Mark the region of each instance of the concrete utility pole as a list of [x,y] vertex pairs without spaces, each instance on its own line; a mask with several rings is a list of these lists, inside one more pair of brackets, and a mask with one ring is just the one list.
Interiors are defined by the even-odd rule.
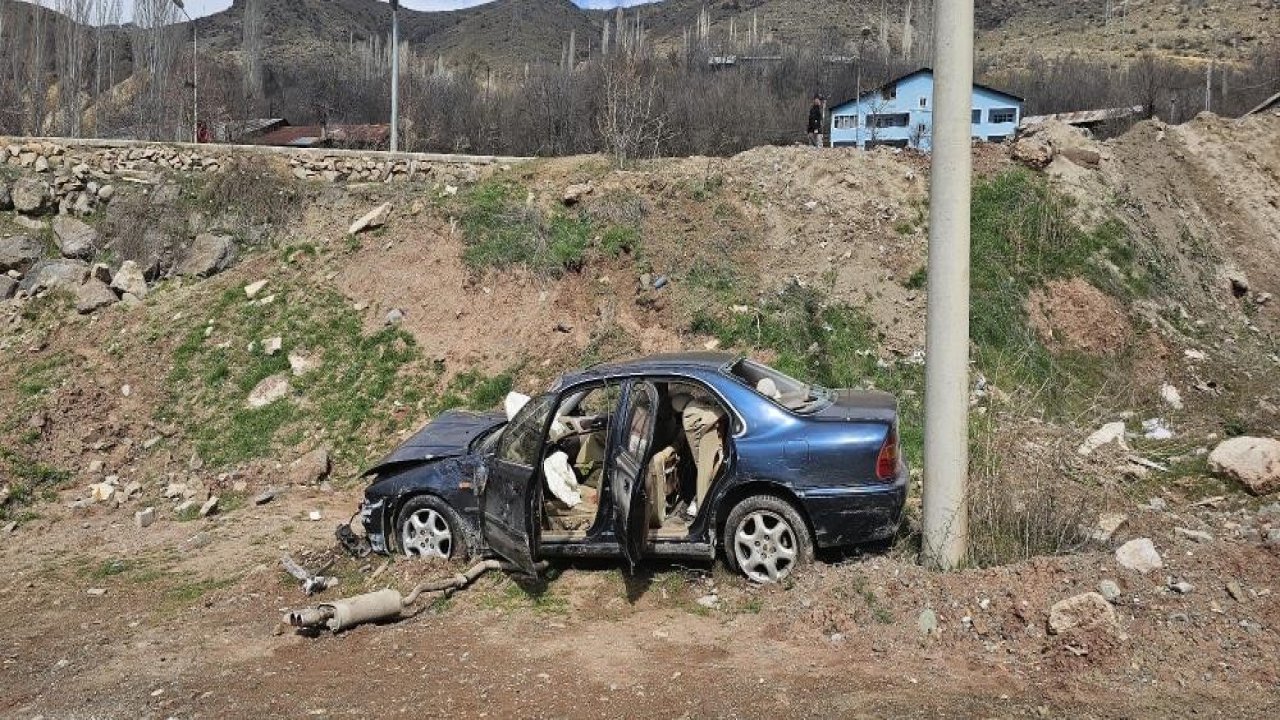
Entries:
[[398,152],[398,147],[399,91],[398,92],[399,78],[398,25],[398,14],[399,0],[390,0],[392,15],[392,26],[391,101],[390,152]]
[[193,143],[199,143],[198,98],[198,40],[196,24],[184,7],[184,0],[172,0],[173,4],[180,10],[190,23],[192,27],[193,39],[192,62],[193,116],[193,124],[192,133]]
[[926,376],[922,560],[926,566],[946,571],[963,563],[967,550],[968,395],[970,254],[971,122],[973,65],[974,0],[938,0],[935,7],[934,125],[932,143],[930,202],[930,229],[927,276]]

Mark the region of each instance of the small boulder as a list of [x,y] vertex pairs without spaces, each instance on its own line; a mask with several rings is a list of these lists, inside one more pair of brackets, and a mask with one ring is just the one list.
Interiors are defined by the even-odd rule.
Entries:
[[1073,163],[1082,167],[1093,168],[1097,167],[1101,160],[1101,154],[1094,149],[1081,147],[1065,147],[1060,152],[1061,155]]
[[263,340],[263,353],[268,356],[275,356],[282,348],[282,337],[278,336]]
[[1115,557],[1118,564],[1125,568],[1144,574],[1163,567],[1162,559],[1149,538],[1138,538],[1130,541],[1120,546],[1115,552]]
[[398,308],[394,308],[387,313],[385,320],[387,325],[396,325],[403,321],[404,317],[404,311]]
[[256,297],[267,284],[268,280],[260,280],[244,286],[244,291],[248,299],[252,299]]
[[219,501],[219,496],[211,496],[203,503],[199,511],[199,517],[206,517],[216,512]]
[[0,238],[0,273],[6,273],[12,270],[20,272],[25,272],[40,260],[44,254],[44,245],[37,240],[24,235],[5,238]]
[[247,403],[250,408],[262,408],[287,396],[291,390],[287,373],[279,373],[265,378],[255,386],[248,396]]
[[937,633],[939,625],[936,612],[932,609],[926,607],[919,615],[917,619],[917,628],[920,633],[924,635],[931,635]]
[[572,206],[577,204],[587,195],[593,192],[594,188],[590,183],[582,183],[578,184],[572,184],[565,189],[562,199],[563,204],[567,206]]
[[0,300],[6,300],[12,297],[15,293],[19,285],[18,281],[6,275],[0,275]]
[[1087,592],[1060,601],[1051,606],[1048,624],[1049,633],[1059,634],[1075,630],[1086,630],[1098,627],[1111,630],[1118,628],[1118,619],[1114,609],[1104,596],[1096,592]]
[[134,260],[125,260],[111,281],[111,287],[121,294],[131,294],[139,299],[145,298],[148,292],[147,282],[144,273]]
[[99,234],[94,228],[83,222],[67,216],[59,216],[53,220],[52,225],[55,242],[64,258],[90,260],[97,251],[99,242]]
[[1175,527],[1174,531],[1176,535],[1193,541],[1199,543],[1208,543],[1213,542],[1214,538],[1210,533],[1204,531],[1196,530],[1180,527]]
[[104,263],[95,263],[92,267],[90,273],[90,277],[100,281],[109,285],[112,283],[113,276],[109,266]]
[[52,195],[48,183],[42,180],[31,178],[21,178],[16,182],[11,191],[11,200],[14,208],[18,213],[28,215],[39,215],[51,206]]
[[288,478],[291,484],[302,485],[319,483],[328,477],[331,467],[329,454],[326,448],[318,448],[292,462],[289,467]]
[[290,365],[291,371],[294,376],[302,376],[316,369],[320,366],[320,360],[304,349],[298,348],[288,353],[288,360]]
[[1174,410],[1183,410],[1183,402],[1179,390],[1171,384],[1166,383],[1162,385],[1160,392],[1161,398],[1168,406]]
[[1104,425],[1089,436],[1077,449],[1078,454],[1085,456],[1091,455],[1096,450],[1110,443],[1117,443],[1121,450],[1128,450],[1125,440],[1125,423],[1121,421],[1116,421]]
[[174,269],[175,274],[182,276],[207,277],[226,269],[235,258],[235,243],[232,237],[225,235],[216,235],[208,233],[202,233],[197,236]]
[[98,188],[97,193],[98,199],[103,202],[109,202],[115,194],[115,189],[113,185],[107,184]]
[[1122,595],[1121,589],[1115,581],[1106,578],[1099,583],[1099,593],[1109,602],[1114,604],[1119,601]]
[[72,291],[81,285],[89,275],[90,266],[83,261],[67,259],[57,259],[37,263],[24,277],[19,287],[31,295],[41,291],[64,288]]
[[389,218],[392,207],[390,203],[383,203],[351,223],[348,232],[349,235],[355,235],[368,230],[380,227],[386,223]]
[[10,189],[7,184],[0,183],[0,211],[13,210],[13,203]]
[[79,286],[76,292],[76,310],[81,314],[88,314],[117,302],[117,297],[110,287],[96,279],[91,279]]
[[154,507],[149,507],[138,511],[134,515],[135,524],[139,529],[148,527],[153,524],[156,518],[156,513]]
[[1209,455],[1208,462],[1210,471],[1241,483],[1249,493],[1256,495],[1266,495],[1280,490],[1280,440],[1243,436],[1229,439],[1219,444]]
[[1042,169],[1048,166],[1053,159],[1053,147],[1046,142],[1038,138],[1028,137],[1020,139],[1013,144],[1012,151],[1013,159],[1035,169]]
[[1099,517],[1090,535],[1093,540],[1100,543],[1108,543],[1119,529],[1127,522],[1128,516],[1122,513],[1103,513]]
[[104,502],[111,499],[114,495],[116,491],[114,485],[106,482],[90,484],[90,495],[93,502]]

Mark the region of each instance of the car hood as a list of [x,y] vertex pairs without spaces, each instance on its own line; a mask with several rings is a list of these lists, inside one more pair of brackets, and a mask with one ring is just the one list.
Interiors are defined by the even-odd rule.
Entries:
[[880,422],[891,424],[897,420],[897,400],[893,395],[883,391],[867,390],[836,389],[831,391],[833,395],[832,402],[809,416],[819,420],[836,421],[860,421]]
[[457,410],[451,410],[442,414],[422,428],[367,470],[365,474],[372,473],[391,465],[413,462],[419,462],[466,455],[473,440],[487,431],[508,422],[504,414],[498,413],[475,413]]

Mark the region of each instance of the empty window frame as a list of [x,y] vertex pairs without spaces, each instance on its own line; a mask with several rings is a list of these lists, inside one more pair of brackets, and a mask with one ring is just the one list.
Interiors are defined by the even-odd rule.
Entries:
[[881,128],[908,127],[910,123],[910,113],[884,113],[868,115],[867,122],[868,127]]
[[995,124],[1008,123],[1012,123],[1016,121],[1017,113],[1017,108],[994,108],[989,111],[989,122]]
[[835,117],[834,123],[836,129],[853,129],[858,127],[858,115],[841,115]]
[[980,124],[982,121],[982,109],[973,109],[972,112],[971,124]]

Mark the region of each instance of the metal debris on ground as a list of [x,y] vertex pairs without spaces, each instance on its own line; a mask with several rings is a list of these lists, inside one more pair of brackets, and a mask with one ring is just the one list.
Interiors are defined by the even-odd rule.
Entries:
[[282,565],[287,572],[301,582],[304,593],[309,596],[325,590],[338,584],[338,578],[323,575],[333,564],[333,560],[327,563],[315,573],[308,572],[288,555],[282,555],[281,560]]

